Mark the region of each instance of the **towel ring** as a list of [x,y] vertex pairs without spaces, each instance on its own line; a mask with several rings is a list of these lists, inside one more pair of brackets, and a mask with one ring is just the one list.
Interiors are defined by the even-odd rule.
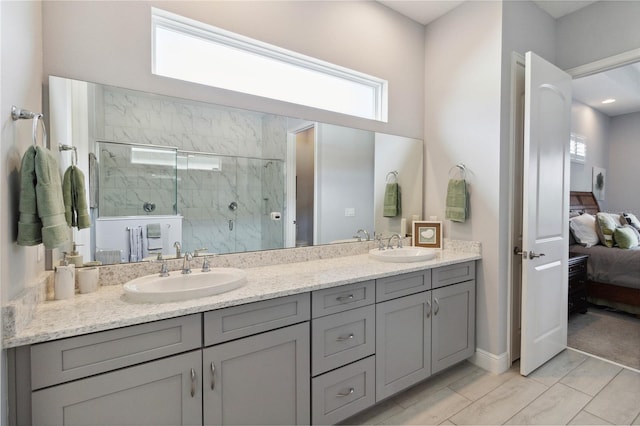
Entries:
[[59,145],[59,150],[60,152],[64,151],[73,150],[72,160],[71,164],[75,166],[76,166],[78,162],[77,153],[77,148],[78,147],[69,145],[68,145],[63,144]]
[[394,183],[389,181],[390,177],[393,179],[395,179],[395,183],[399,182],[398,181],[398,171],[390,171],[386,176],[386,182],[389,183]]
[[457,170],[460,174],[460,175],[463,180],[466,179],[466,167],[463,163],[459,163],[454,166],[452,166],[449,170],[448,174],[450,178],[452,177],[451,172]]
[[43,119],[44,115],[41,113],[35,113],[28,110],[18,108],[14,105],[12,105],[11,112],[12,121],[16,121],[20,119],[32,119],[33,121],[32,133],[33,145],[37,147],[37,133],[38,123],[39,121],[42,127],[43,141],[43,147],[46,148],[47,146],[47,133],[45,124]]

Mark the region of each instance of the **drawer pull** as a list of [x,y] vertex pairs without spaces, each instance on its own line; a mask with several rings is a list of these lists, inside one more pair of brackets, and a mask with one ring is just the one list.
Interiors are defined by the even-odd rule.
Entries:
[[354,295],[352,294],[348,294],[350,295],[345,295],[336,297],[336,300],[342,303],[345,303],[353,300],[354,299]]
[[351,340],[354,338],[354,334],[352,333],[351,333],[347,335],[343,335],[336,338],[337,341],[346,341]]
[[191,397],[194,397],[195,396],[196,388],[196,374],[194,369],[192,367],[191,369],[190,375],[191,377],[191,388],[190,393]]
[[211,390],[214,390],[215,386],[215,366],[213,362],[211,362]]
[[435,308],[434,309],[434,316],[438,314],[440,307],[439,308],[439,303],[437,298],[435,298],[434,301]]
[[346,392],[342,393],[342,392],[337,394],[336,396],[339,397],[345,397],[350,395],[354,393],[355,391],[355,389],[353,388],[348,388],[350,389]]

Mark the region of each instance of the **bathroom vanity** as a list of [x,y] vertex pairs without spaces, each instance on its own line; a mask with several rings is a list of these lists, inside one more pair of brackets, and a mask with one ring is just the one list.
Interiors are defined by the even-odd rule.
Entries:
[[249,285],[229,293],[189,302],[162,304],[132,304],[123,299],[121,288],[102,288],[94,297],[56,305],[79,322],[78,312],[111,310],[121,326],[87,313],[86,324],[60,325],[56,332],[38,332],[56,308],[53,303],[43,309],[32,328],[10,341],[11,404],[18,424],[331,424],[341,421],[473,355],[475,348],[475,262],[480,255],[459,253],[412,264],[390,264],[373,261],[365,255],[248,269]]

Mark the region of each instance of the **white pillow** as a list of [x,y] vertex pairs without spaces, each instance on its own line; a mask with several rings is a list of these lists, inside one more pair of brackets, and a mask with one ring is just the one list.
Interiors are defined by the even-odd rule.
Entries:
[[585,213],[581,215],[570,219],[569,224],[577,243],[586,247],[590,247],[599,243],[599,238],[596,229],[596,218],[588,213]]

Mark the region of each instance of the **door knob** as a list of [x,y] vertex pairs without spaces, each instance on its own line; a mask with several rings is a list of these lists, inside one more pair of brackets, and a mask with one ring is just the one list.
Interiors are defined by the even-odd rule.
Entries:
[[533,251],[530,251],[529,254],[529,259],[532,259],[545,256],[545,254],[543,253],[537,254]]

